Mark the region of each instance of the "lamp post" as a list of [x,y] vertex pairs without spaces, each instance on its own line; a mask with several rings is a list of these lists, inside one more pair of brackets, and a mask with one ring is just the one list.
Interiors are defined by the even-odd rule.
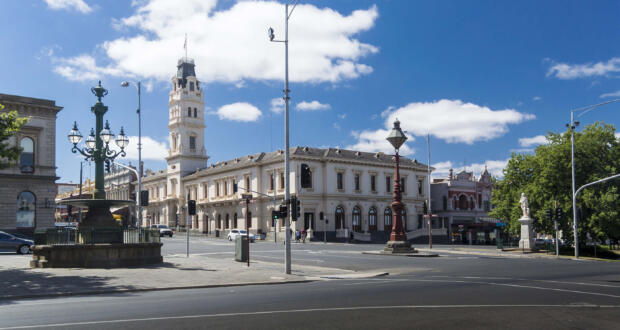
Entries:
[[[68,135],[68,139],[73,144],[72,153],[78,152],[84,156],[86,160],[94,160],[96,169],[95,178],[95,190],[93,196],[94,199],[105,199],[104,180],[104,162],[110,162],[120,155],[124,157],[126,154],[124,149],[129,143],[122,126],[118,136],[115,137],[110,128],[107,120],[105,124],[103,128],[103,117],[108,108],[101,103],[101,98],[107,95],[108,91],[101,86],[101,82],[99,80],[99,85],[90,89],[97,96],[98,102],[90,109],[96,115],[96,129],[91,131],[89,135],[85,141],[86,147],[78,148],[78,143],[82,141],[82,136],[78,129],[77,123],[75,121],[73,128]],[[118,147],[120,147],[120,151],[111,150],[108,143],[114,139]]]
[[411,248],[410,244],[407,240],[402,225],[402,214],[403,204],[401,201],[401,197],[399,167],[399,149],[407,139],[400,127],[400,122],[396,119],[394,126],[387,138],[386,138],[395,149],[395,173],[393,199],[394,199],[391,205],[394,213],[393,216],[393,224],[392,231],[390,235],[390,239],[387,243],[384,252],[395,253],[406,253],[411,252]]
[[620,101],[620,99],[616,99],[601,103],[570,110],[571,112],[571,119],[570,123],[566,125],[571,131],[571,160],[572,182],[573,217],[574,221],[573,225],[574,235],[574,252],[575,258],[579,258],[578,233],[577,211],[576,204],[576,187],[575,176],[574,139],[574,132],[577,126],[579,126],[579,121],[575,121],[575,113],[582,112],[577,116],[577,118],[594,109],[608,104]]
[[[270,27],[268,30],[268,35],[271,42],[283,42],[285,45],[285,87],[284,91],[285,109],[285,200],[287,204],[290,200],[290,172],[289,149],[289,104],[290,100],[289,93],[288,54],[288,21],[298,1],[297,1],[289,13],[288,9],[289,5],[285,4],[285,40],[274,40],[275,38],[274,29]],[[291,261],[290,230],[290,211],[293,207],[289,207],[289,216],[285,217],[285,274],[291,274]]]
[[[136,82],[138,83],[133,83],[134,86],[136,86],[138,93],[138,107],[137,111],[138,117],[138,179],[138,192],[136,195],[136,203],[138,206],[138,215],[137,220],[136,227],[142,226],[142,213],[141,188],[141,179],[143,171],[141,157],[141,120],[141,81]],[[123,81],[121,84],[122,87],[127,87],[132,83],[129,81]]]

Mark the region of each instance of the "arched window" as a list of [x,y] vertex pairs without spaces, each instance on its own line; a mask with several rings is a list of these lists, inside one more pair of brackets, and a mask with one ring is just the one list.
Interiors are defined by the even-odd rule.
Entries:
[[344,210],[342,206],[338,206],[335,211],[335,229],[341,229],[345,228],[345,215]]
[[222,229],[221,214],[218,214],[217,219],[217,227],[218,229]]
[[404,231],[406,232],[407,230],[407,213],[406,208],[403,207],[401,211],[401,218],[403,230]]
[[386,207],[384,211],[384,231],[389,232],[391,232],[392,228],[392,212],[390,207]]
[[458,207],[460,210],[466,210],[468,208],[467,205],[467,197],[465,195],[461,195],[459,198]]
[[447,197],[445,196],[443,196],[443,210],[447,210],[447,205],[448,205],[447,201]]
[[234,213],[233,218],[233,228],[237,228],[238,226],[238,217],[237,213]]
[[34,173],[34,140],[29,137],[25,137],[20,140],[20,146],[22,150],[20,154],[20,169],[22,173]]
[[17,228],[35,228],[35,216],[36,200],[35,195],[31,192],[27,191],[23,191],[18,195],[17,200],[16,227]]
[[361,230],[361,211],[359,207],[357,206],[356,205],[353,209],[352,214],[352,222],[353,230],[356,231],[360,232]]
[[376,231],[377,229],[377,211],[375,207],[371,207],[369,210],[368,220],[369,222],[369,231]]
[[228,229],[230,228],[230,221],[229,214],[226,214],[225,223],[225,228]]
[[190,136],[189,139],[189,145],[190,151],[195,151],[196,147],[196,137],[194,136]]

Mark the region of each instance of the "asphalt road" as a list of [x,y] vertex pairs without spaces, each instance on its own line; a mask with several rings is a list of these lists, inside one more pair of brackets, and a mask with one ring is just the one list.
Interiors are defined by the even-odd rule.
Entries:
[[[457,328],[514,329],[532,328],[557,329],[575,328],[592,329],[617,329],[620,322],[620,262],[584,261],[525,258],[521,259],[445,254],[437,258],[413,258],[364,255],[360,251],[382,248],[377,245],[321,244],[293,244],[293,270],[298,263],[358,270],[387,270],[391,275],[374,278],[318,281],[309,283],[147,292],[49,299],[7,301],[0,302],[0,328],[107,329],[203,329],[264,329],[292,328],[325,329],[385,329],[389,327],[435,329]],[[192,238],[190,252],[224,258],[233,258],[234,243],[222,240]],[[283,245],[259,241],[251,245],[251,256],[259,261],[280,262],[283,258]],[[185,253],[185,243],[180,237],[164,240],[164,255]]]

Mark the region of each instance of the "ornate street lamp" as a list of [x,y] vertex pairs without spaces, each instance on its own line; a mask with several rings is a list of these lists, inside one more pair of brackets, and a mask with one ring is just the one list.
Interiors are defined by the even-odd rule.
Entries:
[[393,196],[394,200],[391,205],[393,212],[393,224],[392,231],[390,235],[390,239],[387,243],[384,252],[393,253],[408,253],[412,252],[410,243],[408,242],[402,226],[402,215],[403,205],[401,201],[401,194],[399,168],[399,149],[407,139],[400,126],[400,122],[396,119],[394,126],[387,138],[386,138],[395,149],[395,168],[394,189]]
[[[84,156],[86,160],[93,160],[95,163],[95,191],[93,197],[95,199],[105,199],[104,180],[104,162],[114,161],[119,155],[125,157],[126,155],[124,149],[128,144],[128,139],[122,127],[120,133],[116,138],[110,128],[108,120],[105,124],[103,128],[103,115],[107,112],[108,108],[101,103],[101,98],[107,95],[108,91],[101,86],[101,81],[99,81],[99,85],[90,89],[97,96],[98,102],[90,109],[96,115],[96,129],[91,129],[89,136],[85,140],[86,147],[80,148],[78,146],[82,139],[82,136],[78,129],[76,121],[72,129],[68,135],[69,142],[73,144],[72,150],[73,154],[78,152]],[[114,139],[118,147],[120,147],[120,151],[112,150],[109,145],[109,142]]]

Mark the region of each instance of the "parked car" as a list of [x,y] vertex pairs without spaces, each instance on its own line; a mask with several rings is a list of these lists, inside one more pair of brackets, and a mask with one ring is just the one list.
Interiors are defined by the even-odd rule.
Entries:
[[[240,229],[233,229],[228,233],[227,237],[229,241],[235,240],[238,236],[247,236],[247,234],[246,230]],[[249,237],[250,242],[254,242],[256,240],[256,236],[254,234],[250,233],[248,237]]]
[[166,226],[168,225],[158,224],[155,224],[151,225],[152,230],[153,229],[158,229],[160,234],[160,237],[167,236],[172,237],[173,235],[173,231]]
[[15,251],[19,254],[26,254],[30,253],[30,247],[35,244],[32,240],[20,238],[18,237],[2,231],[0,231],[0,250],[4,250]]

